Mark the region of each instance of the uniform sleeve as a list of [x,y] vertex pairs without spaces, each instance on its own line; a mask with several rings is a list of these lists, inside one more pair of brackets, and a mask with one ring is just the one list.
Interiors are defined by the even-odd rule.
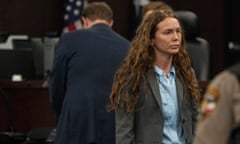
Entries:
[[210,84],[208,87],[203,99],[201,106],[201,117],[198,122],[194,140],[193,144],[226,144],[228,140],[229,134],[231,130],[233,113],[232,112],[232,98],[234,93],[238,90],[239,90],[239,85],[237,80],[236,77],[226,70],[225,72],[221,73],[217,76],[215,78]]
[[51,73],[49,82],[50,84],[49,86],[50,100],[52,108],[55,113],[57,120],[60,114],[62,105],[65,94],[66,86],[67,64],[66,43],[64,38],[61,38],[55,49],[54,60],[53,65],[53,69]]

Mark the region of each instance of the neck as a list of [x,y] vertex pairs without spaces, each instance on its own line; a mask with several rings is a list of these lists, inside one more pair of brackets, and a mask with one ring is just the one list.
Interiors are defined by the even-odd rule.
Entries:
[[108,21],[101,19],[91,20],[88,18],[82,17],[83,23],[83,27],[85,28],[89,28],[96,24],[105,24],[110,27],[112,27],[113,23],[113,21],[108,22]]
[[168,57],[158,57],[155,63],[159,68],[161,68],[167,75],[169,73],[172,66],[172,56]]
[[96,24],[105,24],[109,26],[110,27],[111,27],[109,23],[107,21],[103,20],[96,20],[94,21],[89,23],[89,27],[91,27]]

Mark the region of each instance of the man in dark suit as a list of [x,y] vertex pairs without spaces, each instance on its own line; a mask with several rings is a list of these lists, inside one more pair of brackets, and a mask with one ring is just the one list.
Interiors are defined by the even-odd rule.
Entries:
[[115,118],[114,113],[105,111],[108,103],[110,93],[114,74],[128,51],[129,41],[124,38],[112,30],[111,27],[113,23],[113,14],[111,9],[105,2],[94,2],[87,5],[87,6],[83,11],[83,17],[82,17],[84,29],[64,34],[61,38],[56,48],[52,75],[50,79],[50,93],[52,106],[57,118],[56,144],[114,144],[115,142]]

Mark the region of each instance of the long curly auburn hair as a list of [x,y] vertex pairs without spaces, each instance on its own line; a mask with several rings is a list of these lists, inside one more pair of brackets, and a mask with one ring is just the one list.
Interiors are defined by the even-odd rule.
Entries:
[[[136,34],[131,43],[130,51],[127,56],[124,60],[122,65],[117,71],[115,75],[111,93],[110,96],[110,101],[109,110],[114,110],[118,109],[120,102],[120,97],[124,104],[124,110],[128,113],[134,112],[137,102],[141,85],[143,84],[143,76],[148,72],[153,69],[154,64],[155,60],[155,54],[152,46],[151,45],[151,41],[154,37],[157,30],[157,25],[167,17],[171,17],[176,18],[173,12],[159,11],[155,11],[147,17],[139,26],[137,30]],[[186,89],[192,97],[198,99],[200,96],[200,91],[198,86],[198,82],[196,81],[194,73],[192,69],[189,57],[186,50],[185,44],[185,40],[182,38],[181,46],[179,52],[173,56],[173,66],[175,67],[177,76],[182,77],[181,81]]]

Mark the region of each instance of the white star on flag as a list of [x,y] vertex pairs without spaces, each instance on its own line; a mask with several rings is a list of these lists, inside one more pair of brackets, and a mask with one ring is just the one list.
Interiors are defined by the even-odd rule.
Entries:
[[72,31],[82,28],[81,15],[83,9],[85,4],[85,0],[66,0],[65,5],[64,23],[64,27],[63,31],[65,32]]

